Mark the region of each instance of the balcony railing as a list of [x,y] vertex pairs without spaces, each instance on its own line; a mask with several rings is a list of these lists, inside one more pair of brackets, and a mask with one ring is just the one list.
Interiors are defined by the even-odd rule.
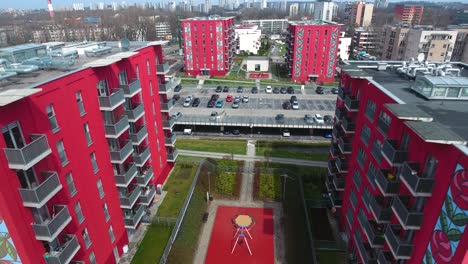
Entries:
[[131,141],[123,141],[121,147],[115,150],[110,150],[110,154],[111,162],[114,163],[122,164],[133,152],[133,147]]
[[72,219],[67,206],[63,205],[54,206],[55,215],[45,221],[41,223],[33,223],[32,225],[35,235],[36,239],[42,241],[52,242],[66,226],[70,223]]
[[157,74],[162,75],[167,74],[169,71],[169,65],[166,63],[162,63],[164,64],[157,64],[156,67]]
[[137,104],[133,109],[129,110],[124,110],[126,116],[127,114],[129,121],[134,122],[135,122],[144,115],[144,105],[142,104]]
[[411,229],[415,230],[420,229],[423,219],[423,213],[419,211],[413,209],[407,208],[409,207],[407,202],[403,203],[405,202],[401,201],[407,197],[400,197],[398,196],[393,199],[392,205],[392,209],[397,218],[402,226],[406,229]]
[[141,204],[146,205],[148,206],[152,201],[156,194],[156,191],[154,186],[152,186],[147,190],[143,191],[140,197],[139,202]]
[[432,194],[432,190],[435,182],[434,178],[422,177],[418,176],[419,167],[419,163],[411,162],[404,162],[401,172],[400,177],[401,180],[410,191],[414,197],[430,197]]
[[164,94],[168,92],[172,89],[173,89],[178,85],[180,84],[181,80],[180,78],[174,78],[170,80],[163,84],[158,84],[159,92],[159,93]]
[[127,169],[127,171],[122,174],[115,175],[115,181],[117,186],[122,187],[127,187],[136,176],[137,174],[137,168],[135,164],[131,162],[131,166]]
[[388,124],[385,122],[379,117],[377,124],[378,131],[379,130],[382,134],[382,135],[386,136],[390,127],[389,124]]
[[338,141],[338,144],[339,148],[343,154],[347,154],[351,153],[352,145],[352,143],[350,142],[344,142],[346,141],[342,138],[341,137]]
[[338,97],[339,99],[344,100],[346,95],[349,93],[345,92],[343,88],[341,87],[339,87],[338,90]]
[[344,136],[344,132],[340,129],[338,125],[334,125],[332,133],[334,139],[336,142],[339,138]]
[[169,120],[164,120],[163,123],[163,129],[172,129],[176,121],[175,119],[171,117],[172,118],[167,119]]
[[30,136],[32,141],[28,144],[21,148],[4,148],[4,152],[6,157],[8,161],[8,165],[10,169],[16,169],[27,170],[36,164],[51,153],[51,150],[48,143],[46,135],[31,134]]
[[330,175],[334,175],[334,174],[338,173],[338,171],[336,165],[336,161],[334,160],[329,160],[328,163],[328,171]]
[[124,217],[124,222],[125,228],[134,229],[136,229],[138,225],[143,217],[145,213],[145,207],[140,205],[139,205],[135,213]]
[[167,112],[171,110],[173,106],[173,104],[172,100],[170,100],[166,103],[161,103],[161,111],[163,112]]
[[394,196],[398,194],[399,192],[399,180],[392,174],[391,174],[389,170],[385,170],[377,169],[375,171],[375,180],[378,187],[384,196]]
[[142,190],[140,186],[136,186],[134,190],[132,192],[124,194],[120,193],[120,198],[121,208],[131,209],[137,200],[140,195]]
[[356,97],[348,95],[346,95],[345,98],[345,106],[347,110],[351,112],[355,112],[359,110],[359,101]]
[[341,125],[345,133],[354,133],[355,131],[356,124],[350,119],[346,118],[343,118],[342,121]]
[[391,219],[392,213],[392,211],[390,207],[386,207],[385,208],[383,200],[384,201],[383,197],[375,196],[371,195],[369,204],[370,206],[370,210],[373,215],[376,222],[381,223],[389,223]]
[[335,111],[335,116],[336,116],[338,120],[340,120],[344,117],[346,116],[346,110],[345,112],[342,108],[338,107],[337,107]]
[[141,84],[139,79],[136,79],[127,85],[123,85],[122,88],[124,92],[124,97],[129,98],[133,97],[135,95],[141,91]]
[[129,121],[127,116],[125,115],[124,115],[116,122],[112,124],[105,124],[105,133],[107,138],[117,138],[127,130],[128,130],[129,126]]
[[396,140],[385,140],[383,145],[382,148],[382,153],[384,157],[390,164],[394,165],[404,163],[402,162],[407,161],[408,157],[408,151],[404,150],[398,150],[397,145],[398,141]]
[[336,158],[339,154],[338,144],[334,143],[332,143],[330,147],[330,153],[333,158]]
[[360,224],[363,229],[365,234],[368,239],[369,243],[373,248],[382,247],[384,246],[384,229],[383,225],[380,225],[373,221],[369,221],[365,216],[365,214],[359,214],[358,221],[359,219]]
[[150,151],[149,147],[145,147],[140,153],[136,153],[133,155],[133,159],[137,166],[141,167],[145,165],[146,161],[149,159],[150,155]]
[[45,256],[45,262],[48,264],[68,264],[79,250],[80,246],[78,240],[75,235],[67,235],[65,236],[69,239],[65,242],[59,247],[53,250]]
[[176,134],[172,134],[170,135],[165,137],[165,145],[168,146],[174,146],[176,141]]
[[390,264],[394,262],[394,259],[392,253],[389,251],[379,250],[377,254],[377,258],[378,264]]
[[119,106],[122,105],[125,101],[124,93],[123,89],[118,88],[120,89],[115,89],[113,90],[111,95],[105,96],[98,96],[100,108],[101,111],[112,111]]
[[173,151],[171,152],[167,152],[167,161],[171,162],[175,162],[178,156],[178,152],[177,149],[173,149]]
[[345,186],[345,182],[343,178],[339,177],[338,178],[336,173],[334,176],[333,174],[333,183],[337,191],[343,191]]
[[42,183],[32,188],[20,188],[19,191],[23,201],[23,205],[27,207],[41,208],[46,203],[57,193],[63,188],[56,172],[44,172],[43,174],[45,179]]
[[336,158],[336,162],[335,164],[337,168],[338,172],[343,173],[348,172],[349,166],[349,164],[346,159],[342,159],[338,158],[337,160]]
[[413,244],[408,243],[400,240],[399,236],[394,232],[398,232],[399,228],[398,226],[392,225],[388,225],[385,231],[385,239],[395,259],[410,259],[412,252],[413,248]]
[[139,186],[143,186],[143,187],[147,185],[150,181],[154,174],[153,173],[153,168],[151,167],[147,167],[143,174],[144,175],[141,175],[137,176],[136,181]]
[[134,133],[129,133],[129,136],[131,140],[133,145],[138,145],[142,143],[140,142],[144,142],[143,141],[148,135],[147,129],[146,125],[142,125],[144,126],[139,127],[138,132]]
[[362,239],[359,235],[354,235],[354,239],[356,243],[358,252],[361,257],[362,261],[362,263],[371,264],[377,264],[377,257],[374,251],[369,245],[368,243],[364,243]]

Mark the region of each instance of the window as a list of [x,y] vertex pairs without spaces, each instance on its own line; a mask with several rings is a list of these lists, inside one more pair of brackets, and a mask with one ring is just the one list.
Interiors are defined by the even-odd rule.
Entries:
[[153,96],[154,95],[153,90],[152,82],[150,81],[149,81],[150,95]]
[[75,213],[77,217],[79,224],[81,224],[84,220],[85,219],[83,214],[82,209],[79,202],[76,202],[74,206]]
[[136,79],[140,79],[139,68],[139,67],[137,64],[135,67]]
[[97,186],[99,193],[100,198],[103,198],[105,196],[105,192],[104,192],[101,179],[98,179],[97,184]]
[[108,230],[109,234],[109,236],[111,240],[112,244],[115,240],[115,238],[112,226],[110,226]]
[[66,152],[64,146],[63,141],[61,140],[56,143],[56,147],[59,155],[60,161],[61,159],[62,166],[64,166],[69,163]]
[[80,115],[82,116],[86,114],[84,107],[84,102],[83,104],[82,96],[80,91],[77,91],[75,95],[77,104],[79,109]]
[[382,155],[381,150],[382,146],[382,142],[377,139],[375,139],[372,148],[371,153],[375,159],[378,163],[379,164],[381,163]]
[[355,169],[354,172],[353,177],[353,181],[356,186],[357,190],[359,190],[362,183],[362,177],[358,169]]
[[369,182],[373,189],[377,188],[376,187],[375,178],[376,173],[376,169],[372,162],[369,162],[367,173],[367,177]]
[[86,227],[82,232],[82,236],[86,246],[86,248],[89,248],[92,242],[91,241],[89,237],[89,234]]
[[367,125],[363,125],[361,132],[361,139],[363,143],[367,146],[369,145],[369,141],[371,136],[371,130]]
[[152,109],[153,115],[156,115],[156,108],[154,100],[152,103]]
[[118,72],[119,85],[121,86],[128,85],[128,81],[127,74],[125,70]]
[[71,198],[72,197],[77,193],[76,186],[75,187],[73,177],[71,173],[67,173],[69,174],[66,174],[66,180],[67,184],[70,194]]
[[149,59],[147,59],[146,62],[147,70],[147,74],[150,75],[151,73],[151,69]]
[[357,202],[357,197],[354,191],[354,189],[351,189],[350,196],[350,201],[352,206],[354,210],[356,210]]
[[90,132],[89,128],[88,123],[85,123],[83,126],[85,135],[87,142],[88,146],[89,146],[93,143],[92,140],[90,133]]
[[103,209],[106,221],[108,221],[110,218],[110,216],[107,205],[105,202],[102,207]]
[[49,121],[51,128],[52,131],[55,132],[59,130],[59,127],[57,122],[57,118],[56,118],[54,109],[52,105],[53,104],[49,104],[46,108],[47,113]]
[[351,207],[348,207],[347,211],[346,212],[346,219],[349,225],[350,229],[352,229],[353,219],[354,221],[353,214],[353,209],[352,211]]
[[114,247],[113,251],[114,257],[116,261],[116,263],[118,263],[120,258],[117,247]]
[[96,264],[96,260],[94,252],[91,252],[89,256],[89,258],[90,264]]
[[90,158],[94,172],[96,173],[100,170],[99,169],[97,162],[95,153],[94,152],[90,154]]
[[359,148],[357,156],[357,159],[358,163],[363,170],[364,168],[365,161],[366,159],[366,155],[362,148]]
[[378,124],[377,122],[377,127],[381,133],[385,136],[386,136],[390,127],[391,121],[391,117],[383,111],[381,111],[379,115]]
[[371,194],[368,188],[366,187],[365,187],[362,195],[362,199],[364,207],[366,207],[366,208],[369,213],[370,209],[369,206],[369,202],[371,198]]
[[421,177],[429,178],[433,178],[436,170],[438,161],[431,155],[428,155],[426,159],[426,161],[423,173],[422,173]]

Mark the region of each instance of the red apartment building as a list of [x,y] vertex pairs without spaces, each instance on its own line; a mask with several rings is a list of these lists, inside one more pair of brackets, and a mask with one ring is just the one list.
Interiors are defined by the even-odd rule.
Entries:
[[418,25],[421,23],[422,15],[423,17],[424,6],[420,5],[413,5],[399,4],[394,7],[394,18],[395,22],[405,23],[411,25]]
[[335,78],[335,68],[338,56],[338,50],[341,26],[333,22],[321,21],[298,21],[296,22],[290,22],[288,29],[289,36],[287,40],[288,46],[286,57],[290,75],[293,81],[298,82],[305,82],[309,81],[320,82],[334,82]]
[[[464,121],[468,113],[468,78],[451,75],[447,71],[445,76],[421,75],[413,81],[403,74],[399,74],[385,62],[353,62],[341,67],[341,76],[330,155],[327,188],[335,208],[340,206],[339,214],[343,229],[349,240],[348,247],[360,263],[386,263],[429,264],[468,263],[468,232],[465,228],[468,223],[468,175],[465,170],[468,166],[468,124]],[[452,65],[454,70],[459,65]]]
[[0,125],[2,129],[0,163],[0,232],[3,245],[8,244],[6,255],[0,256],[0,262],[33,264],[82,263],[116,263],[128,244],[129,240],[140,224],[156,194],[155,185],[164,183],[177,156],[174,146],[175,139],[171,133],[173,122],[167,113],[171,106],[165,94],[176,83],[164,81],[168,66],[162,63],[162,49],[160,43],[151,43],[147,46],[128,51],[114,54],[102,59],[79,58],[77,69],[68,73],[56,71],[38,71],[28,77],[17,76],[15,83],[7,79],[0,91]]
[[233,58],[237,45],[235,39],[233,17],[224,17],[213,16],[209,17],[200,17],[183,19],[181,23],[184,46],[184,50],[185,70],[188,75],[197,76],[195,75],[225,76],[229,71],[233,64]]

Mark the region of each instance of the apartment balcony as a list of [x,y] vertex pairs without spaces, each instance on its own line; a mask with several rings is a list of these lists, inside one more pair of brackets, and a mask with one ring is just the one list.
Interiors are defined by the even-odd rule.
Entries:
[[176,122],[176,120],[174,118],[170,117],[169,119],[165,120],[163,120],[163,129],[172,129],[174,125]]
[[393,199],[392,206],[391,206],[393,211],[400,223],[402,227],[406,230],[410,229],[415,230],[419,230],[423,221],[423,213],[415,209],[410,208],[407,197],[402,197],[398,196]]
[[127,169],[127,171],[122,173],[122,174],[115,175],[115,181],[117,186],[120,187],[127,187],[137,175],[138,173],[136,165],[134,163],[130,163],[131,166]]
[[335,164],[337,169],[339,173],[344,173],[348,172],[349,166],[349,164],[346,159],[342,159],[338,158],[337,160],[336,158],[336,162]]
[[386,136],[390,127],[390,125],[385,122],[381,119],[379,118],[377,123],[377,127],[380,132],[383,136]]
[[133,160],[136,164],[139,168],[140,167],[144,166],[146,162],[147,162],[150,156],[150,148],[147,146],[146,146],[138,153],[134,153],[133,156]]
[[66,264],[70,263],[72,259],[76,254],[79,251],[80,247],[78,240],[75,235],[66,235],[67,241],[57,248],[53,250],[48,254],[45,257],[45,262],[48,264]]
[[147,129],[146,125],[144,125],[139,127],[137,132],[135,133],[129,133],[129,137],[131,140],[133,145],[140,145],[148,135]]
[[370,246],[368,243],[363,242],[362,237],[361,239],[359,235],[354,235],[354,239],[357,246],[357,250],[359,255],[360,255],[362,262],[362,263],[371,264],[377,264],[377,257],[374,251]]
[[344,132],[348,134],[355,133],[355,129],[356,125],[352,119],[344,118],[343,117],[341,125]]
[[165,146],[174,146],[176,141],[176,134],[174,133],[169,134],[171,135],[166,135],[165,138]]
[[394,263],[394,259],[392,253],[389,251],[379,250],[379,251],[377,254],[377,260],[378,264],[390,264]]
[[153,200],[156,194],[156,191],[154,186],[152,184],[152,186],[142,192],[141,196],[140,194],[139,204],[143,204],[144,205],[149,206]]
[[369,207],[372,214],[377,223],[389,223],[391,219],[392,213],[393,215],[391,207],[386,207],[384,204],[384,198],[380,196],[375,196],[371,195],[370,200]]
[[168,112],[172,109],[173,105],[173,101],[172,100],[168,100],[166,103],[162,103],[160,104],[161,108],[161,110],[160,108],[161,112]]
[[100,109],[102,111],[112,111],[116,108],[123,104],[125,102],[125,98],[123,89],[119,88],[120,89],[114,89],[110,95],[106,96],[100,96],[98,97]]
[[116,122],[111,123],[109,124],[105,124],[105,134],[107,138],[117,138],[129,129],[129,121],[128,117],[125,115],[120,117],[120,119]]
[[339,155],[338,143],[337,145],[337,143],[333,143],[333,141],[330,147],[330,150],[329,150],[332,157],[335,158]]
[[180,84],[181,80],[180,78],[174,78],[170,80],[163,84],[158,84],[159,93],[161,94],[165,94],[169,92],[169,91],[173,89],[178,85]]
[[34,187],[30,188],[20,188],[19,191],[23,201],[23,205],[27,207],[40,208],[46,204],[50,199],[62,189],[62,186],[56,172],[44,172],[44,181]]
[[333,184],[336,190],[339,191],[344,191],[345,186],[345,182],[343,178],[336,176],[339,174],[334,174],[333,177]]
[[172,151],[166,153],[167,155],[167,161],[171,162],[175,162],[178,156],[178,152],[177,149],[174,148]]
[[55,214],[50,218],[41,223],[33,223],[32,226],[36,239],[42,241],[52,242],[66,226],[70,223],[72,219],[69,211],[66,205],[55,205],[54,210]]
[[330,196],[331,202],[333,207],[340,208],[341,208],[343,203],[343,199],[339,197],[335,197],[338,195],[332,194],[331,198]]
[[335,116],[336,116],[338,120],[340,120],[344,117],[346,116],[346,112],[342,109],[344,108],[338,107],[337,107],[335,111]]
[[135,190],[134,188],[133,191],[124,193],[120,193],[120,203],[121,208],[130,209],[132,208],[138,199],[141,193],[142,189],[140,186],[135,186]]
[[126,110],[124,111],[126,116],[128,116],[128,120],[131,122],[135,122],[139,119],[145,114],[144,109],[144,105],[140,103],[141,104],[138,104],[134,105],[132,109]]
[[364,232],[364,233],[368,239],[369,243],[372,248],[376,248],[383,247],[384,245],[384,226],[366,218],[364,219],[358,218],[361,226],[363,228]]
[[398,142],[397,140],[387,140],[389,139],[385,140],[383,145],[382,148],[382,153],[384,158],[392,165],[402,164],[403,162],[407,161],[408,157],[408,151],[404,150],[398,150],[397,146]]
[[339,125],[334,125],[332,132],[333,138],[336,140],[340,139],[339,138],[344,136],[344,132],[337,126]]
[[345,106],[347,110],[351,112],[355,112],[359,110],[359,101],[355,96],[347,95],[345,97]]
[[139,205],[134,213],[124,216],[124,222],[125,228],[134,229],[136,229],[138,225],[143,217],[145,213],[145,207],[140,205]]
[[36,164],[52,152],[49,146],[46,135],[32,134],[31,136],[30,134],[31,142],[27,144],[21,148],[4,148],[4,152],[7,159],[9,168],[14,169],[27,170]]
[[342,99],[340,100],[344,100],[346,95],[349,93],[347,91],[346,93],[342,87],[339,87],[338,89],[338,93],[337,98]]
[[120,164],[124,163],[127,158],[133,153],[133,149],[132,142],[130,141],[122,141],[120,146],[115,149],[111,149],[110,152],[111,163],[115,163]]
[[138,175],[136,178],[136,183],[140,186],[144,187],[147,186],[150,181],[153,177],[154,176],[153,169],[152,167],[145,167],[144,171],[142,175]]
[[377,169],[374,176],[376,184],[384,196],[394,196],[398,194],[399,192],[399,180],[392,174],[391,174],[389,170],[385,170]]
[[169,71],[169,65],[166,63],[162,63],[164,64],[157,64],[156,67],[156,73],[159,75],[164,75],[168,73]]
[[397,233],[399,232],[400,228],[398,225],[390,225],[386,228],[384,237],[395,259],[410,259],[413,249],[413,244],[406,242],[402,241]]
[[135,80],[134,80],[127,85],[123,85],[121,86],[124,92],[124,97],[129,98],[133,97],[134,96],[142,90],[140,81],[141,80],[137,79]]
[[328,163],[328,171],[330,175],[333,175],[338,173],[338,171],[336,165],[336,160],[329,160]]
[[435,182],[434,178],[421,177],[418,175],[419,167],[419,163],[411,162],[404,162],[402,168],[400,176],[401,181],[402,181],[414,197],[430,197],[432,194],[432,190]]
[[[338,141],[338,146],[342,154],[350,154],[352,149],[352,142],[345,142],[344,138],[339,138]],[[351,139],[350,141],[352,141]]]

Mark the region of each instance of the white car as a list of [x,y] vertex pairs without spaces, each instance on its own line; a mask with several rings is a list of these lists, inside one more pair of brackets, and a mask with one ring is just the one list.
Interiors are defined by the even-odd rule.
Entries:
[[185,100],[183,104],[184,107],[190,107],[192,101],[192,97],[190,94],[189,96],[185,98]]
[[323,116],[322,116],[319,114],[315,114],[313,120],[314,118],[314,122],[318,124],[324,124],[324,120]]
[[292,109],[295,110],[299,110],[299,105],[298,101],[294,101],[292,104]]
[[265,92],[269,94],[270,93],[272,93],[272,89],[273,90],[271,86],[267,86],[265,90]]
[[249,101],[249,97],[247,96],[243,96],[242,101],[244,103],[248,103]]
[[284,129],[282,135],[283,133],[283,137],[290,137],[291,135],[289,130],[288,129]]

